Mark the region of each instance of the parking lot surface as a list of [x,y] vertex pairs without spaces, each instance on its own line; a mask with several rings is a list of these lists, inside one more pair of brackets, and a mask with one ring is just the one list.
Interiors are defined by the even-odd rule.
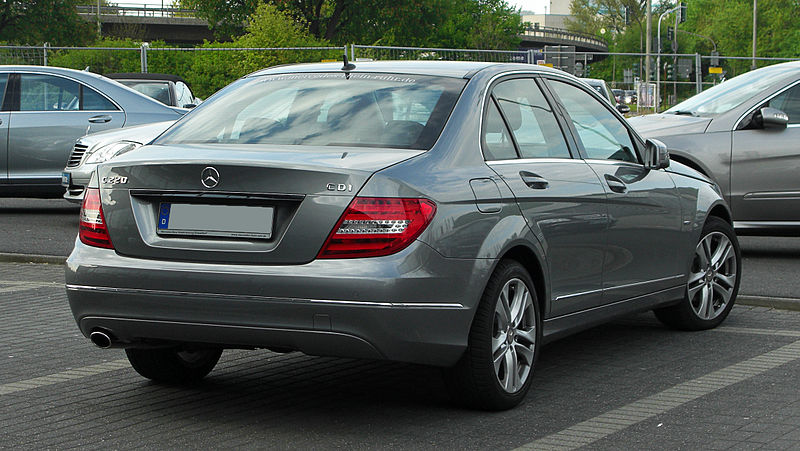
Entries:
[[667,330],[650,313],[633,316],[569,337],[543,348],[531,392],[521,406],[508,412],[492,413],[463,410],[452,403],[436,368],[410,365],[241,350],[225,351],[219,365],[202,384],[187,388],[154,384],[138,376],[125,360],[123,350],[99,350],[81,336],[70,313],[63,286],[63,267],[59,265],[0,263],[0,341],[4,344],[0,360],[0,447],[27,448],[214,448],[373,449],[800,449],[800,313],[759,307],[736,306],[723,326],[713,331],[690,333]]

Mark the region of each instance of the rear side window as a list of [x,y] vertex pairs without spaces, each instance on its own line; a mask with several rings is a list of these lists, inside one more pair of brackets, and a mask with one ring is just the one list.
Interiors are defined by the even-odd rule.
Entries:
[[102,111],[117,110],[116,106],[103,96],[87,86],[82,86],[82,101],[81,110],[87,110]]
[[248,80],[207,102],[156,141],[163,144],[197,143],[350,146],[418,149],[425,150],[433,146],[445,124],[466,81],[457,78],[375,73],[350,73],[349,77],[342,73],[299,73],[256,77]]
[[521,158],[571,158],[570,154],[563,134],[552,109],[534,80],[528,78],[510,80],[499,83],[493,91],[495,97],[506,118],[518,145]]

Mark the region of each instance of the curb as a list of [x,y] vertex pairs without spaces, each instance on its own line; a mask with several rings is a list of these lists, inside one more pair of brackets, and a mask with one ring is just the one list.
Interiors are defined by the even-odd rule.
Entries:
[[739,295],[736,300],[736,304],[752,306],[765,307],[784,310],[800,311],[800,299],[796,298],[773,297],[746,295]]
[[51,264],[64,264],[67,258],[67,257],[62,256],[27,254],[5,253],[0,252],[0,262],[17,263],[28,263]]

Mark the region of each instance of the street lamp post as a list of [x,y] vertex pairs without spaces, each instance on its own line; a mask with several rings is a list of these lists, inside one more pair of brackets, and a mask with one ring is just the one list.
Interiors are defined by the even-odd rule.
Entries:
[[752,60],[751,69],[756,69],[756,56],[757,46],[756,42],[757,32],[757,0],[753,0],[753,21],[752,44]]
[[657,114],[659,109],[660,91],[660,73],[661,43],[661,36],[660,32],[661,28],[661,22],[665,15],[669,14],[676,11],[681,8],[680,2],[678,5],[666,11],[660,15],[658,23],[658,27],[657,38],[658,38],[656,66],[656,80],[654,106],[655,111]]

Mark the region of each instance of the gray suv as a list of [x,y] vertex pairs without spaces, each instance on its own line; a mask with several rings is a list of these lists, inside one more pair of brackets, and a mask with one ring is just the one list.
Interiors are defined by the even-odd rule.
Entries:
[[667,145],[672,159],[694,168],[717,182],[731,207],[735,228],[739,234],[779,235],[796,236],[800,233],[800,144],[800,62],[791,62],[766,67],[742,74],[696,95],[660,114],[631,118],[630,123],[645,137],[659,139]]

